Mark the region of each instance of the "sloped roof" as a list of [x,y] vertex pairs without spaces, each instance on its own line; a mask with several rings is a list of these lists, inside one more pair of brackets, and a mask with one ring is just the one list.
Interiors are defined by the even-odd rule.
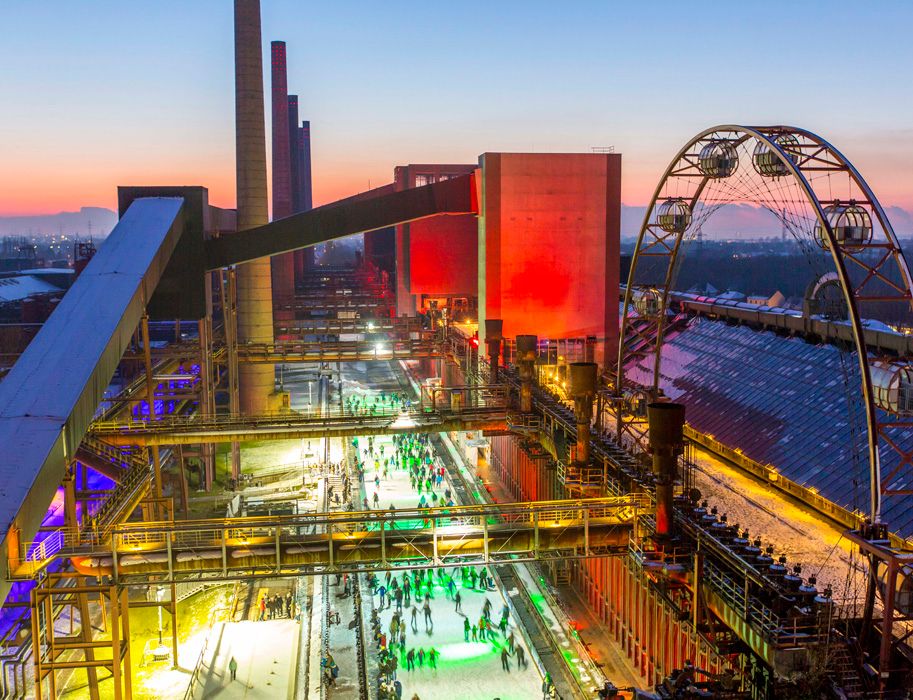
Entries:
[[[800,484],[817,488],[821,495],[850,510],[868,511],[869,478],[864,409],[861,399],[858,364],[854,354],[842,352],[832,345],[812,345],[799,338],[789,338],[697,317],[664,338],[661,386],[668,397],[686,404],[689,424],[760,463],[774,465],[784,476]],[[906,537],[913,536],[913,497],[891,497],[885,501],[883,516],[890,529]],[[625,375],[633,381],[652,384],[652,363],[643,360],[629,364]],[[913,449],[913,431],[892,430],[891,437],[905,450]],[[899,461],[896,454],[882,451],[882,474],[889,474]],[[891,488],[911,488],[912,473],[903,471]]]
[[15,301],[19,301],[35,294],[44,294],[62,291],[59,287],[37,277],[30,275],[15,276],[17,277],[0,278],[0,303],[6,303]]

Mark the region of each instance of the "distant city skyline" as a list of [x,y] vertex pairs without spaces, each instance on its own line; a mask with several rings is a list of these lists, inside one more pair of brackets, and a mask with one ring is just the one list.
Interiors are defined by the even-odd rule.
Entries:
[[[763,21],[747,12],[721,14],[715,2],[634,4],[579,2],[560,7],[540,1],[490,3],[356,2],[301,5],[290,0],[263,1],[263,56],[274,38],[288,43],[289,91],[299,95],[301,118],[312,121],[315,206],[391,181],[394,165],[413,162],[473,162],[484,151],[584,151],[609,144],[623,154],[623,200],[632,207],[645,204],[667,162],[694,133],[717,123],[793,123],[819,133],[840,148],[858,166],[884,204],[913,210],[913,99],[904,88],[913,51],[904,34],[913,22],[913,6],[896,1],[864,6],[848,2],[766,3]],[[0,216],[47,214],[95,206],[114,208],[117,184],[200,184],[209,188],[213,204],[234,206],[232,6],[227,0],[162,1],[154,5],[106,0],[78,3],[53,0],[41,3],[9,2],[0,11],[0,86],[4,107],[0,118]]]

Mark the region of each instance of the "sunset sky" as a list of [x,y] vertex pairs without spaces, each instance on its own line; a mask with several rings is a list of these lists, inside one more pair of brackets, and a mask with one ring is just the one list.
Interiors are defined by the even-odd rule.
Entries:
[[[690,2],[540,2],[533,0],[438,2],[387,2],[262,0],[265,55],[273,38],[288,41],[290,91],[300,94],[302,117],[312,120],[315,205],[391,181],[393,165],[415,162],[474,162],[483,151],[584,151],[609,144],[624,154],[624,202],[643,205],[673,153],[693,134],[715,123],[791,123],[811,129],[833,142],[860,168],[884,203],[913,208],[913,98],[909,89],[913,50],[907,36],[913,23],[913,2],[765,2],[763,15],[742,3]],[[210,188],[213,204],[234,206],[232,2],[228,0],[81,0],[3,0],[0,17],[0,215],[48,213],[88,206],[114,207],[117,184],[201,184]]]

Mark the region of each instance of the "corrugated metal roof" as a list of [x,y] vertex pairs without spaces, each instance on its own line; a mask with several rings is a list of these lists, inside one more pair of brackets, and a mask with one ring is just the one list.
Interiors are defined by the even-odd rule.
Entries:
[[[740,448],[751,459],[775,466],[784,476],[803,485],[815,487],[825,497],[850,510],[868,511],[869,489],[865,413],[861,399],[858,364],[855,354],[842,352],[832,345],[813,345],[801,340],[697,317],[682,328],[667,334],[663,347],[661,387],[671,399],[686,403],[688,423],[727,445]],[[913,535],[913,497],[891,497],[885,501],[883,516],[891,529],[907,537]],[[631,380],[652,385],[652,363],[641,361],[628,366],[626,373]],[[906,450],[913,450],[913,433],[889,428],[890,437]],[[900,461],[895,452],[882,452],[882,474],[890,474]],[[902,470],[899,478],[909,481],[910,475]]]

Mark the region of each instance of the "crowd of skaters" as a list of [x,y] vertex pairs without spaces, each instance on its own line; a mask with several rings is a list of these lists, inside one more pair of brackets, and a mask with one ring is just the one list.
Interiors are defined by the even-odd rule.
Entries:
[[[503,671],[527,670],[530,664],[511,624],[509,607],[504,603],[497,618],[493,617],[492,602],[485,597],[476,620],[463,611],[463,596],[470,591],[483,592],[495,590],[493,575],[486,567],[460,566],[447,569],[418,569],[369,575],[369,588],[375,603],[371,613],[371,647],[376,656],[380,672],[377,681],[378,699],[383,700],[403,700],[402,674],[437,669],[440,653],[434,645],[434,620],[431,604],[437,587],[454,606],[452,615],[463,617],[464,642],[490,645],[493,653],[499,654]],[[406,471],[419,508],[454,505],[453,495],[445,482],[445,469],[434,464],[432,444],[427,434],[394,435],[392,446],[372,437],[352,440],[356,453],[355,466],[367,493],[373,480],[373,495],[370,500],[365,495],[362,505],[367,510],[381,508],[381,482],[395,472]],[[384,627],[379,613],[392,608],[390,623]],[[366,469],[373,466],[373,479],[365,482]],[[422,636],[428,637],[428,643],[412,642]],[[387,507],[393,511],[394,506],[391,502]]]

